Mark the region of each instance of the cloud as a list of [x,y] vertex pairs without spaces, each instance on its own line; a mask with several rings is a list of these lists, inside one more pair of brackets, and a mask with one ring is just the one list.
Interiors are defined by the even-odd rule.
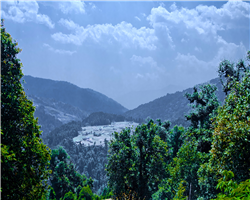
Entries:
[[142,75],[143,74],[137,73],[135,77],[136,79],[140,79],[145,77]]
[[77,52],[75,51],[70,51],[58,49],[55,49],[48,44],[44,43],[43,46],[46,47],[51,51],[55,53],[62,54],[71,55]]
[[173,11],[177,9],[176,3],[175,2],[170,6],[170,10],[172,10]]
[[207,34],[211,33],[216,35],[218,30],[222,30],[229,29],[236,26],[235,20],[241,19],[249,19],[250,17],[249,12],[250,4],[245,2],[239,1],[230,1],[226,3],[220,8],[216,8],[215,6],[199,5],[193,9],[182,8],[178,9],[175,4],[172,4],[170,8],[170,12],[166,9],[161,6],[152,9],[150,14],[147,19],[149,20],[150,24],[154,27],[160,24],[169,27],[173,26],[175,24],[184,25],[186,29],[192,29],[196,30],[199,34],[203,34],[207,35]]
[[121,73],[121,70],[116,67],[116,68],[112,66],[109,68],[110,71],[116,75],[121,75],[122,71]]
[[137,73],[131,77],[135,78],[134,79],[134,80],[130,78],[130,80],[133,84],[135,86],[141,86],[138,88],[142,89],[144,84],[144,88],[146,84],[147,86],[149,82],[150,82],[150,83],[155,85],[159,79],[159,75],[157,73],[151,72],[153,73],[143,73],[145,74],[139,73]]
[[91,2],[88,4],[90,5],[92,10],[94,10],[98,8],[95,6],[96,5]]
[[5,2],[2,2],[2,3],[4,10],[0,11],[2,12],[2,18],[9,19],[19,23],[22,23],[32,21],[37,23],[44,24],[50,28],[54,28],[54,25],[51,20],[47,15],[40,14],[38,13],[39,7],[38,3],[35,1],[17,1],[19,2],[13,1],[9,1]]
[[71,20],[60,19],[58,23],[63,26],[70,30],[74,31],[80,28],[80,26],[75,23]]
[[83,14],[85,13],[85,3],[83,1],[75,0],[74,1],[70,1],[62,2],[59,3],[59,9],[65,14],[73,13],[76,14],[74,13],[80,14],[78,13]]
[[217,45],[219,45],[219,47],[216,55],[213,60],[219,62],[225,59],[229,59],[230,57],[230,60],[236,62],[240,59],[242,58],[242,56],[246,54],[247,50],[245,46],[241,43],[238,45],[234,43],[228,42],[226,42],[223,38],[219,36],[217,39]]
[[[246,55],[247,48],[241,43],[237,45],[233,43],[227,42],[220,37],[218,37],[217,42],[218,48],[212,49],[217,52],[215,52],[215,56],[211,59],[207,61],[200,59],[195,55],[190,53],[184,54],[178,52],[174,60],[176,67],[177,71],[175,71],[175,79],[183,82],[189,80],[189,86],[203,82],[214,77],[218,76],[217,72],[219,63],[225,59],[229,59],[233,62],[237,62]],[[200,48],[195,47],[195,51],[202,51]]]
[[202,51],[201,48],[195,47],[194,50],[198,52],[201,52]]
[[124,21],[116,25],[108,24],[101,24],[89,25],[85,27],[77,25],[71,20],[61,19],[59,22],[61,25],[67,28],[73,32],[69,34],[65,34],[61,32],[56,33],[51,36],[56,41],[64,43],[71,43],[76,45],[80,45],[88,39],[88,41],[91,40],[97,43],[110,41],[108,43],[116,42],[126,48],[130,47],[137,48],[152,50],[157,49],[154,43],[158,40],[153,29],[142,27],[138,29],[132,26],[133,25]]
[[177,53],[177,55],[175,59],[177,66],[177,67],[182,73],[189,74],[194,74],[198,72],[200,72],[204,70],[209,68],[209,66],[212,66],[208,63],[210,62],[207,62],[200,60],[194,55],[189,54],[189,53],[186,55],[179,53]]
[[153,58],[149,56],[150,57],[143,57],[134,55],[129,59],[133,62],[132,63],[136,65],[139,64],[139,66],[141,66],[147,64],[148,64],[152,67],[156,67],[157,65],[157,63]]
[[141,20],[139,17],[135,16],[135,20],[136,18],[138,21],[142,21]]

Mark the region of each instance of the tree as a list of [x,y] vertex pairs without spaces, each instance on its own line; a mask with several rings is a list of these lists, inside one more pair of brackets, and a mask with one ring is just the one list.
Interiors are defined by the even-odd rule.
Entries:
[[135,159],[135,153],[133,148],[132,140],[130,132],[130,129],[124,129],[120,134],[116,132],[113,135],[114,137],[110,142],[109,146],[108,163],[106,167],[109,185],[115,196],[121,196],[122,193],[127,193],[129,188],[131,188],[134,192],[138,186],[138,185],[137,181],[134,181],[134,177],[136,177],[136,170],[133,166],[133,163]]
[[174,158],[176,157],[177,153],[182,145],[184,139],[183,134],[184,136],[185,131],[184,127],[180,126],[177,126],[177,125],[173,127],[174,128],[169,131],[169,139],[168,143],[170,148],[171,148],[171,157]]
[[[221,83],[222,83],[223,89],[226,95],[229,93],[233,85],[233,80],[240,81],[245,72],[248,70],[248,67],[245,65],[243,60],[241,60],[234,66],[235,64],[227,60],[225,60],[220,63],[218,71]],[[250,55],[248,51],[248,56]]]
[[204,128],[210,128],[211,123],[209,119],[216,114],[216,110],[219,106],[219,102],[217,97],[215,93],[217,89],[218,88],[214,85],[206,84],[208,85],[202,85],[200,86],[200,90],[199,92],[197,87],[192,88],[194,89],[194,90],[193,94],[189,94],[187,93],[185,94],[186,98],[190,101],[191,106],[193,109],[188,116],[187,114],[186,116],[187,120],[191,120],[191,126],[194,128],[199,128],[197,127]]
[[93,181],[91,178],[87,179],[85,175],[82,175],[77,172],[74,165],[70,162],[70,158],[65,150],[61,147],[57,149],[52,150],[51,160],[50,164],[50,168],[52,172],[50,177],[51,185],[53,189],[50,193],[52,195],[51,198],[54,197],[53,190],[55,193],[55,198],[58,199],[63,198],[66,193],[72,194],[68,192],[70,192],[75,193],[73,194],[77,193],[77,189],[79,192],[83,187],[89,185],[92,189],[93,185]]
[[130,199],[134,198],[141,199],[150,199],[152,195],[158,188],[159,184],[166,174],[165,171],[166,166],[165,161],[168,156],[167,143],[161,139],[160,135],[164,136],[162,133],[162,127],[154,124],[153,120],[149,120],[147,124],[143,124],[137,127],[134,133],[131,135],[129,129],[124,130],[120,133],[114,133],[114,138],[110,142],[107,170],[108,172],[109,186],[117,198],[121,199],[125,196]]
[[[250,139],[249,130],[250,132],[249,119],[250,113],[249,109],[250,99],[250,81],[248,69],[245,67],[246,70],[240,74],[240,78],[236,76],[227,76],[230,80],[228,83],[226,88],[229,93],[226,98],[223,106],[218,109],[218,115],[214,118],[213,123],[212,148],[210,152],[210,156],[209,161],[201,165],[199,172],[199,185],[205,189],[206,198],[215,198],[219,191],[218,188],[216,189],[217,180],[223,176],[223,171],[227,170],[233,172],[235,176],[234,178],[237,183],[245,180],[250,177],[249,169],[250,167],[250,147],[249,143]],[[248,59],[250,59],[250,52],[248,52]],[[238,74],[234,72],[233,75]]]
[[240,182],[240,184],[233,180],[234,174],[232,171],[229,171],[225,170],[221,173],[223,174],[223,178],[219,179],[217,186],[217,188],[221,190],[222,192],[218,194],[216,199],[213,200],[243,200],[250,199],[250,179]]
[[200,86],[200,88],[194,87],[194,92],[191,94],[186,93],[185,95],[188,99],[193,109],[188,116],[186,115],[187,120],[191,120],[191,125],[186,131],[184,128],[175,126],[169,133],[169,139],[168,143],[171,148],[172,162],[169,163],[167,168],[168,172],[167,178],[159,185],[159,189],[153,196],[154,199],[162,199],[166,198],[171,199],[175,198],[179,199],[182,192],[191,199],[199,198],[200,193],[200,189],[198,181],[198,172],[200,165],[208,161],[209,155],[209,151],[211,148],[212,137],[211,123],[210,118],[215,116],[219,103],[215,92],[217,87],[209,84]]
[[234,80],[232,81],[233,86],[230,93],[227,97],[224,105],[219,109],[218,114],[214,123],[215,128],[214,130],[212,146],[210,163],[215,171],[225,170],[229,170],[233,172],[237,181],[242,181],[250,177],[250,112],[249,106],[250,104],[250,74],[248,71],[243,78],[241,82]]
[[79,199],[80,200],[84,198],[84,199],[89,200],[93,199],[94,194],[92,192],[89,186],[88,185],[84,187],[83,187],[80,192],[78,200]]
[[11,35],[5,31],[2,19],[1,30],[1,165],[2,173],[1,181],[2,199],[41,199],[45,197],[47,186],[46,180],[48,179],[49,173],[48,166],[49,168],[50,152],[48,147],[42,143],[40,136],[41,134],[40,128],[38,125],[38,120],[34,118],[34,114],[35,108],[30,100],[28,100],[20,81],[23,76],[20,60],[16,56],[21,51],[17,46],[17,42],[12,40]]

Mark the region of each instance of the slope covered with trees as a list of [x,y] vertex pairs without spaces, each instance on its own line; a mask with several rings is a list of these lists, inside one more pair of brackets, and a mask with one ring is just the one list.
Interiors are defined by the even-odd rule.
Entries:
[[[89,199],[100,199],[112,197],[118,199],[185,199],[194,200],[217,199],[250,199],[250,73],[249,66],[241,60],[236,64],[226,61],[221,62],[218,70],[222,85],[222,89],[226,96],[223,104],[219,102],[215,86],[210,84],[195,87],[185,95],[192,109],[185,117],[190,124],[188,127],[174,126],[168,121],[157,120],[156,124],[151,118],[144,124],[139,125],[133,133],[129,128],[116,133],[110,142],[105,141],[104,146],[90,146],[76,145],[72,140],[81,126],[80,122],[72,122],[65,125],[65,129],[58,129],[57,138],[62,141],[58,142],[50,137],[47,142],[56,149],[51,151],[43,142],[40,137],[41,133],[38,120],[34,118],[35,108],[25,94],[20,81],[23,75],[21,69],[22,65],[16,56],[21,50],[16,48],[17,44],[5,30],[2,22],[1,27],[1,147],[1,159],[2,175],[1,194],[3,199]],[[106,116],[104,113],[103,118],[97,118],[96,123],[102,123]],[[98,187],[100,196],[93,193]],[[108,123],[113,120],[113,114],[109,120],[103,122]],[[246,59],[250,60],[250,50]],[[59,143],[66,148],[57,147]]]
[[[190,126],[186,128],[175,126],[171,129],[163,129],[167,139],[159,138],[159,142],[165,145],[163,146],[158,144],[150,151],[149,145],[159,134],[157,130],[161,129],[169,123],[149,124],[140,126],[145,127],[144,131],[139,127],[131,137],[126,131],[119,133],[115,133],[115,138],[111,141],[110,146],[109,162],[107,166],[108,174],[109,186],[113,192],[114,197],[121,199],[127,198],[144,199],[187,199],[191,200],[198,199],[248,199],[250,196],[250,151],[250,128],[249,95],[250,87],[250,77],[249,66],[241,60],[236,64],[225,61],[221,62],[218,71],[226,97],[224,103],[220,104],[216,95],[216,86],[208,84],[199,87],[194,87],[193,92],[185,94],[193,109],[185,117],[190,122]],[[157,169],[162,172],[161,179],[157,179],[152,182],[149,177],[155,177],[155,169],[153,166],[147,171],[142,172],[141,169],[146,169],[151,163],[156,161],[161,162],[165,166],[163,172],[159,166]],[[154,159],[158,152],[164,152],[162,158]],[[149,187],[150,183],[157,187],[156,191],[153,186]],[[151,126],[156,127],[151,133]],[[247,57],[250,61],[250,50]],[[145,191],[141,193],[141,185]],[[139,136],[147,134],[147,137]],[[153,192],[150,195],[147,191]],[[147,160],[150,156],[152,159]],[[146,177],[149,179],[142,179]]]

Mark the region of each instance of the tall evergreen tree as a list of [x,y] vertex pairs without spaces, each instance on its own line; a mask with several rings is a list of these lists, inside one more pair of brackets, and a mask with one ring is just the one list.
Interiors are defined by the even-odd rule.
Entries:
[[157,191],[159,184],[164,177],[166,166],[165,160],[168,155],[167,143],[162,140],[161,137],[165,138],[165,137],[162,131],[162,127],[157,125],[150,119],[147,124],[143,124],[137,127],[134,133],[131,136],[130,130],[124,130],[120,133],[115,133],[114,136],[110,143],[109,154],[107,169],[108,173],[109,185],[118,199],[123,199],[127,194],[127,198],[131,199],[133,197],[137,199],[150,199],[153,193]]
[[50,168],[52,171],[50,178],[52,188],[50,190],[50,198],[52,199],[54,198],[59,199],[64,197],[67,193],[71,192],[77,196],[80,194],[76,194],[80,192],[82,188],[88,185],[92,188],[93,188],[93,179],[91,178],[87,179],[85,175],[82,175],[76,171],[75,166],[70,162],[70,158],[66,151],[61,147],[57,149],[52,150],[51,160],[50,164]]
[[49,169],[50,151],[47,146],[42,143],[40,136],[41,132],[38,125],[38,120],[34,118],[34,114],[35,108],[30,100],[27,99],[20,81],[23,76],[20,60],[16,56],[21,50],[15,46],[17,46],[16,40],[13,42],[11,35],[5,31],[2,19],[1,28],[1,171],[1,181],[2,199],[40,199],[45,198],[46,190],[47,186],[46,181],[48,179]]

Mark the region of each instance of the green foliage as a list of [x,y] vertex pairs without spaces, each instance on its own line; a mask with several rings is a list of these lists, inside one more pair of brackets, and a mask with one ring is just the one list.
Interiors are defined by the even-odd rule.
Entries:
[[84,200],[89,200],[93,199],[93,194],[89,186],[88,185],[84,187],[83,187],[80,192],[78,200],[80,200],[84,198],[86,199]]
[[129,129],[125,129],[120,133],[114,133],[114,138],[110,142],[110,148],[109,152],[107,169],[109,181],[109,185],[113,192],[115,197],[120,198],[127,196],[131,198],[136,196],[140,199],[150,199],[153,193],[157,191],[159,184],[166,174],[165,171],[166,165],[164,161],[168,156],[167,143],[163,141],[159,135],[162,135],[162,127],[157,125],[151,120],[147,124],[143,124],[137,127],[134,133],[132,135]]
[[184,185],[183,187],[183,183],[185,183],[185,181],[181,181],[178,188],[177,192],[173,200],[186,200],[187,198],[187,196],[184,196],[185,191],[186,189]]
[[188,196],[188,193],[190,185],[192,186],[192,198],[198,198],[199,194],[198,176],[197,173],[201,163],[203,163],[207,160],[208,156],[206,153],[199,152],[197,149],[198,144],[197,143],[196,138],[190,135],[179,150],[176,157],[173,160],[168,167],[169,173],[170,173],[170,177],[167,181],[168,184],[164,187],[169,187],[171,192],[168,197],[172,199],[173,198],[181,192],[180,189],[182,190],[184,186],[180,186],[180,183],[185,182],[186,184],[186,191],[184,195]]
[[53,188],[54,187],[49,186],[48,190],[49,188],[49,200],[56,200],[56,194]]
[[237,182],[233,180],[234,175],[232,171],[230,171],[224,170],[222,174],[223,174],[223,178],[219,179],[217,187],[218,190],[219,188],[222,192],[218,194],[216,199],[213,200],[245,200],[250,199],[250,179],[243,181],[239,184],[237,184]]
[[51,160],[50,164],[50,168],[52,171],[52,173],[50,177],[51,184],[54,191],[56,195],[56,199],[59,199],[65,197],[65,194],[71,192],[76,193],[83,187],[89,185],[87,184],[92,185],[93,181],[92,179],[87,179],[85,175],[82,175],[77,172],[74,165],[70,162],[70,158],[65,150],[61,147],[57,149],[52,150]]
[[188,99],[193,109],[186,118],[191,121],[191,127],[186,130],[182,127],[175,126],[174,128],[169,131],[168,143],[170,147],[170,153],[172,161],[169,163],[167,168],[168,176],[159,186],[159,190],[153,195],[153,199],[179,199],[186,198],[183,196],[191,196],[188,198],[196,199],[200,196],[201,192],[198,180],[198,172],[200,165],[208,161],[209,157],[209,151],[211,148],[212,134],[210,118],[215,116],[219,103],[215,93],[217,89],[215,86],[209,84],[200,86],[199,90],[194,86],[194,92],[191,94],[186,93],[185,95]]
[[101,199],[108,199],[112,197],[113,195],[113,194],[110,188],[109,187],[105,187],[103,190],[102,194],[101,195]]
[[17,59],[17,55],[21,50],[17,46],[17,42],[12,40],[11,35],[5,31],[2,20],[1,31],[1,170],[1,192],[2,199],[44,199],[47,192],[47,185],[46,181],[49,175],[49,171],[48,169],[50,157],[50,151],[48,147],[42,143],[42,141],[39,137],[41,133],[40,128],[38,125],[37,119],[34,119],[34,114],[35,108],[30,100],[28,100],[20,81],[23,76],[21,68],[22,66],[19,59]]
[[217,97],[215,93],[217,89],[217,87],[213,85],[207,84],[208,85],[204,85],[200,86],[200,91],[199,93],[197,87],[194,87],[194,91],[192,95],[187,93],[185,95],[188,99],[190,102],[193,109],[190,113],[190,114],[186,116],[187,120],[191,120],[191,126],[194,128],[198,128],[199,125],[202,128],[210,128],[210,124],[211,124],[209,119],[216,114],[216,109],[218,108],[219,104]]
[[64,195],[64,196],[63,200],[77,200],[77,198],[75,194],[71,191],[67,193]]
[[[214,119],[213,125],[212,146],[209,161],[201,165],[199,172],[199,184],[203,190],[204,189],[203,193],[206,197],[215,198],[215,195],[219,193],[216,189],[217,180],[223,176],[222,172],[225,170],[231,170],[235,175],[235,181],[238,183],[250,177],[249,169],[250,167],[250,128],[249,120],[250,88],[250,79],[248,70],[244,73],[235,71],[228,66],[224,71],[226,74],[228,83],[225,90],[231,93],[226,98],[223,106],[218,109],[218,114]],[[230,78],[231,74],[234,76]],[[247,55],[250,55],[249,51]]]
[[241,82],[235,80],[233,85],[234,85],[230,93],[227,97],[224,105],[219,109],[218,114],[214,123],[215,128],[214,130],[212,147],[211,154],[210,165],[215,172],[226,170],[230,170],[234,173],[236,180],[241,181],[246,178],[250,178],[250,174],[248,169],[250,169],[250,111],[249,107],[250,103],[250,73],[246,73]]
[[168,142],[171,154],[172,159],[173,158],[176,157],[177,153],[179,150],[182,144],[183,143],[185,130],[184,127],[180,126],[174,126],[174,128],[169,131],[169,137]]
[[[222,83],[224,91],[226,94],[227,95],[230,91],[233,86],[234,85],[233,80],[240,81],[245,72],[248,70],[247,65],[246,67],[243,60],[240,60],[236,65],[227,60],[225,60],[220,63],[218,71],[221,83]],[[250,55],[248,51],[248,56]]]

